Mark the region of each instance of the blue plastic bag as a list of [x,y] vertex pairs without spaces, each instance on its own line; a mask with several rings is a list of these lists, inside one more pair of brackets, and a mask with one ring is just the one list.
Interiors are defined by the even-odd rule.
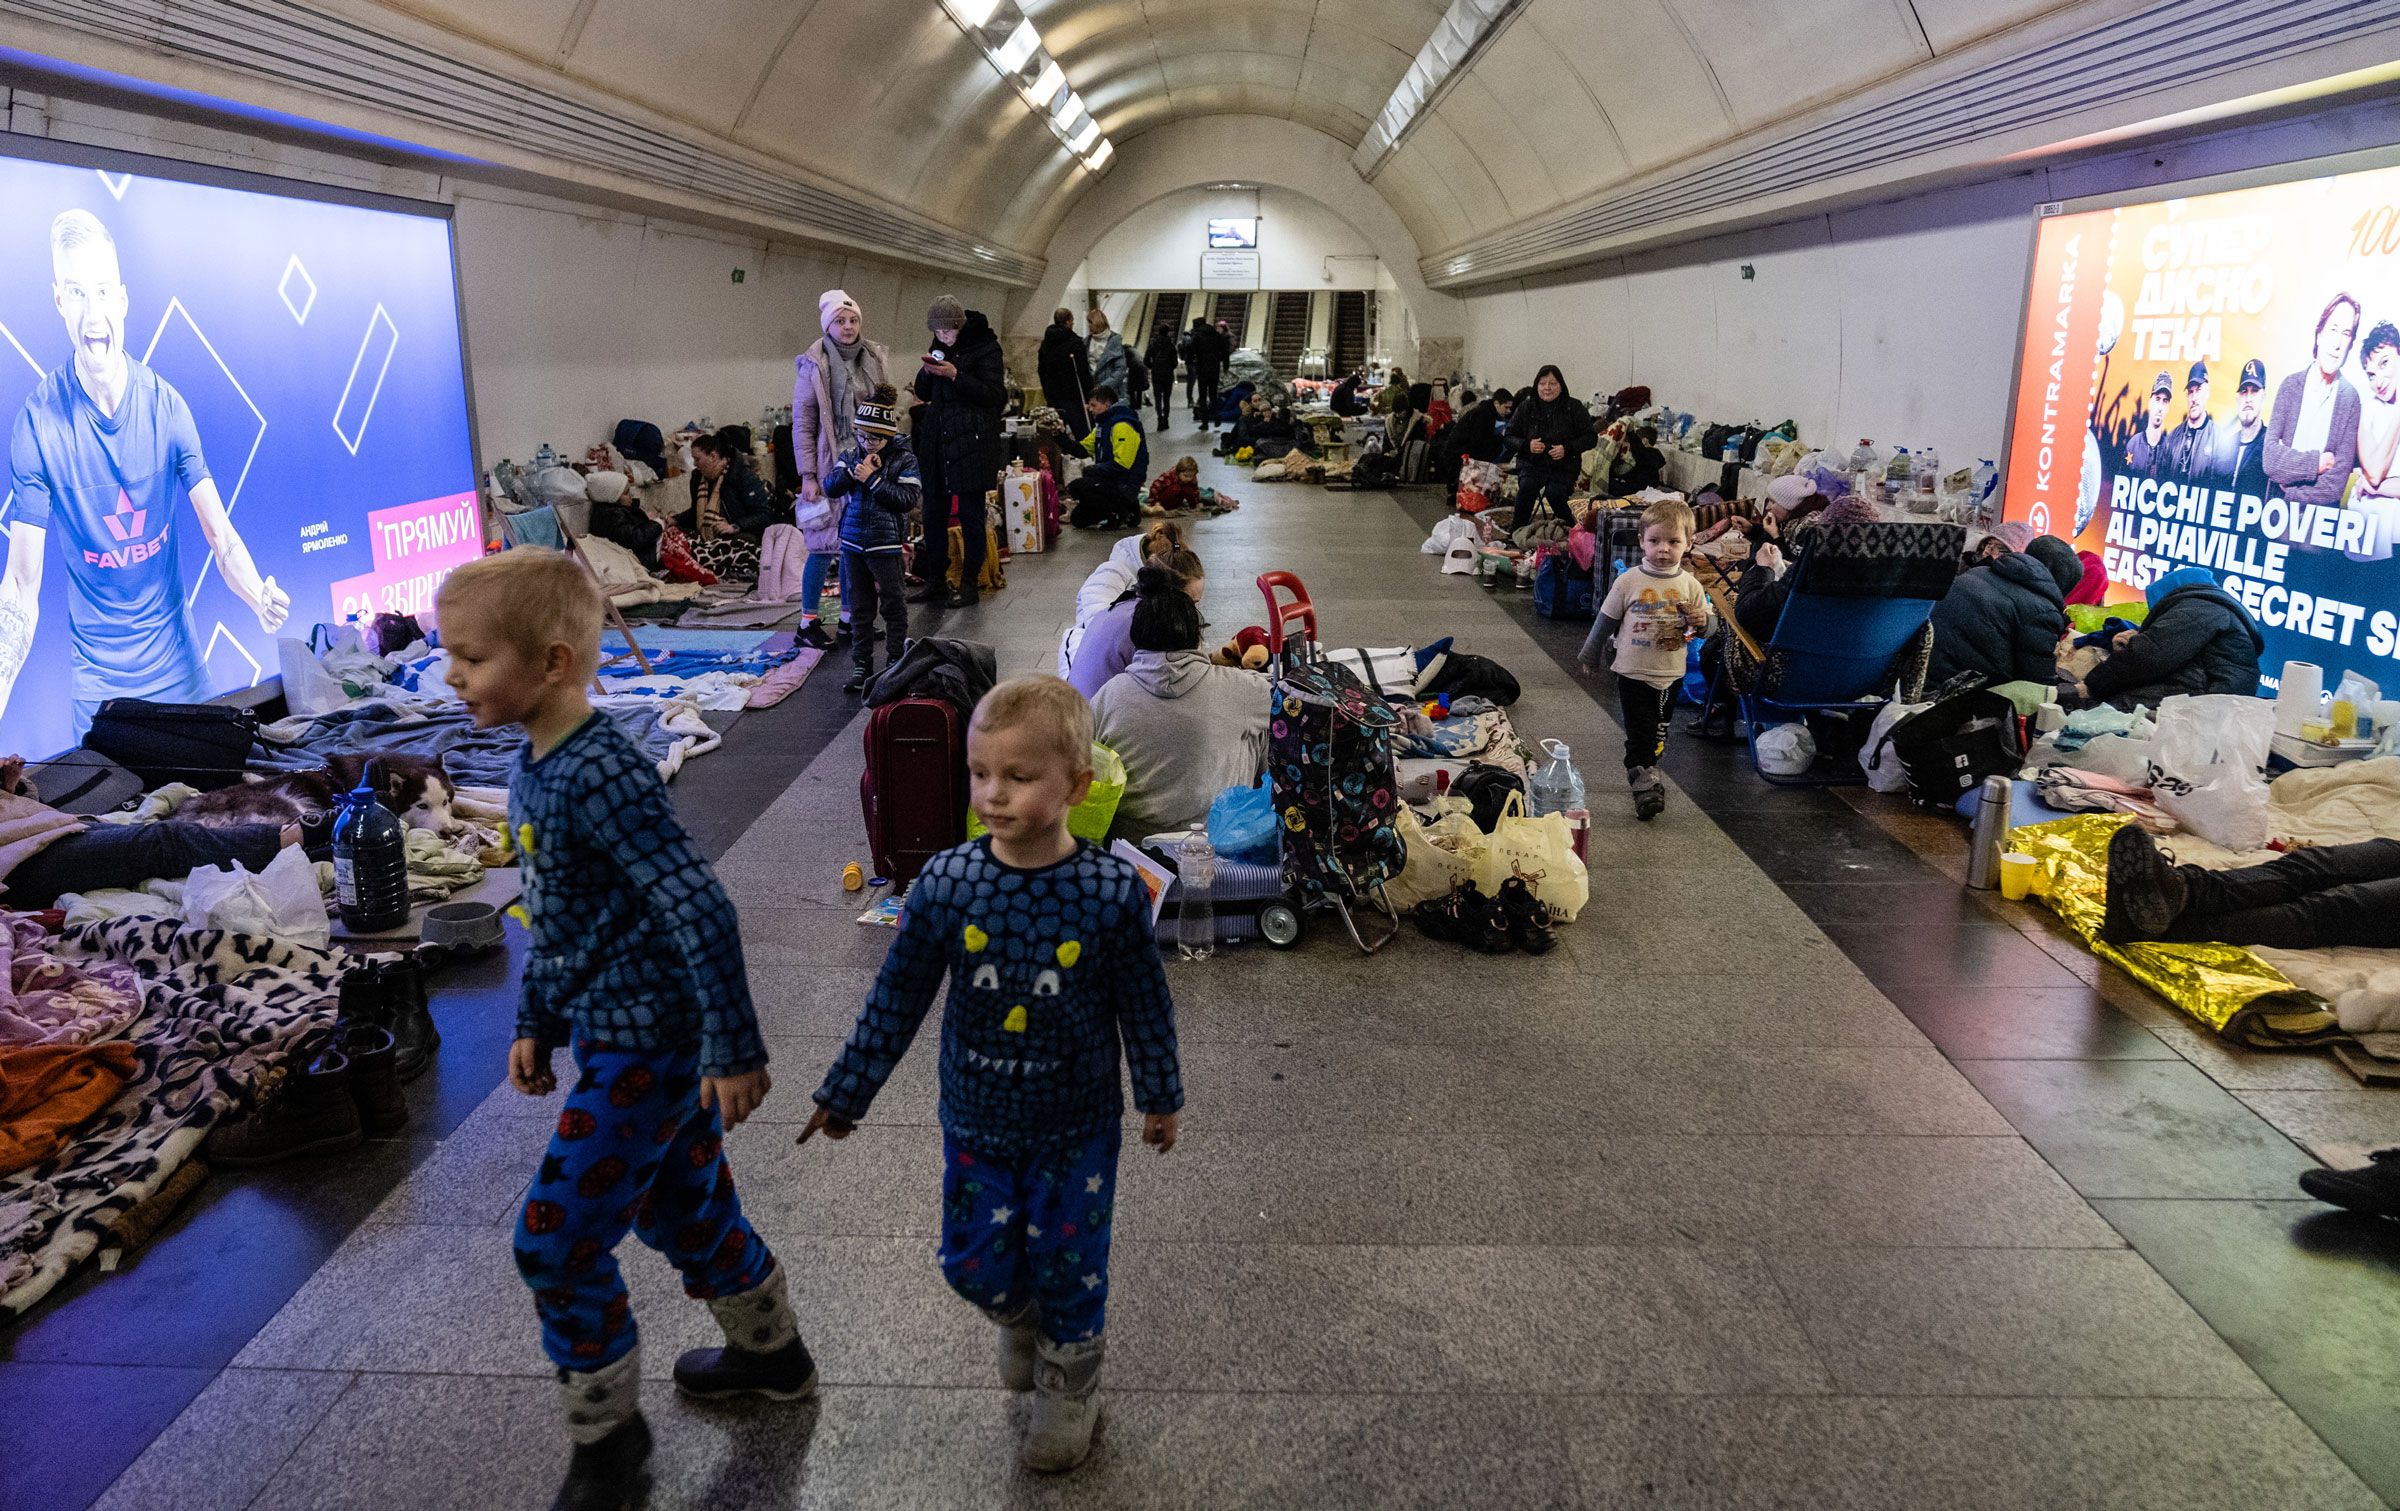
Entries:
[[1279,832],[1270,788],[1263,782],[1256,787],[1224,789],[1211,804],[1206,827],[1210,845],[1221,858],[1264,862],[1279,858]]

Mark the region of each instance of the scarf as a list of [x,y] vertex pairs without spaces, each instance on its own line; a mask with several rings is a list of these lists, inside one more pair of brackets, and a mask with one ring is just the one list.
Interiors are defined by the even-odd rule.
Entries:
[[849,343],[838,342],[830,335],[825,336],[823,343],[830,357],[827,367],[837,453],[855,445],[855,411],[859,396],[871,394],[886,378],[881,362],[875,361],[863,335]]

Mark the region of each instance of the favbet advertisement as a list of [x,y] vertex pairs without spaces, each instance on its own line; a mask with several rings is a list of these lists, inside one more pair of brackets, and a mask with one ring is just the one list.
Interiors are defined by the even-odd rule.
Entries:
[[2102,557],[2115,599],[2135,599],[2169,571],[2203,567],[2249,611],[2268,641],[2264,682],[2270,690],[2286,658],[2354,670],[2391,686],[2400,652],[2400,367],[2400,167],[2052,216],[2039,223],[2006,476],[2005,514]]
[[0,406],[9,423],[5,570],[0,572],[0,753],[40,758],[76,743],[100,703],[118,697],[194,703],[276,673],[278,636],[304,637],[315,622],[425,609],[442,576],[482,550],[449,226],[444,218],[0,156]]

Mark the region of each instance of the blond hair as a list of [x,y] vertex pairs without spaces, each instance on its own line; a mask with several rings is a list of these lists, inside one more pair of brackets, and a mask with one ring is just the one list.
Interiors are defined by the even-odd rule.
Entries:
[[576,653],[578,670],[597,668],[604,601],[590,573],[577,559],[563,552],[535,547],[518,547],[462,565],[445,579],[435,600],[437,621],[446,620],[462,606],[488,616],[489,624],[505,642],[533,661],[543,660],[550,645],[563,643]]
[[1077,775],[1092,770],[1093,719],[1089,703],[1070,683],[1051,675],[1030,675],[1001,682],[978,702],[970,726],[988,733],[1024,726],[1033,727],[1041,738]]
[[1661,499],[1650,504],[1642,515],[1642,527],[1645,534],[1653,526],[1666,526],[1681,533],[1688,539],[1694,532],[1695,514],[1688,504],[1678,499]]

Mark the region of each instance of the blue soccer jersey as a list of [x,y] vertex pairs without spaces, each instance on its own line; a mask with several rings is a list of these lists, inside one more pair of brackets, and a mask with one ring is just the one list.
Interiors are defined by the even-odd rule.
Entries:
[[99,412],[68,362],[37,384],[15,422],[10,453],[15,502],[9,517],[52,532],[69,579],[74,698],[82,712],[98,700],[119,696],[191,701],[204,695],[204,668],[183,597],[177,530],[180,497],[209,478],[192,415],[180,393],[144,365],[129,358],[127,388],[113,416]]

